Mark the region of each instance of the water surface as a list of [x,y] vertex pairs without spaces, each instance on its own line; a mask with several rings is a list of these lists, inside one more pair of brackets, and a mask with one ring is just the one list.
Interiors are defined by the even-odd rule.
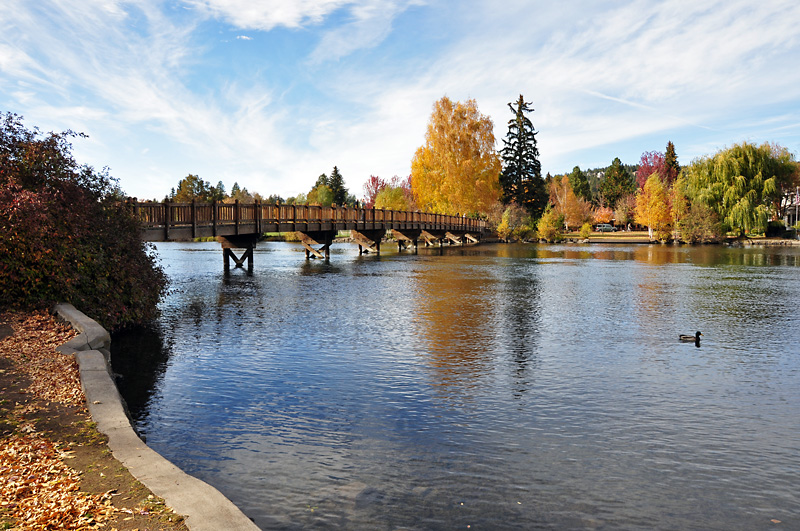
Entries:
[[[761,529],[779,519],[786,528],[800,527],[800,504],[796,486],[800,471],[800,249],[592,245],[496,245],[359,256],[354,246],[334,245],[330,261],[306,261],[301,247],[282,243],[259,244],[252,276],[238,269],[225,276],[218,244],[157,244],[173,286],[157,330],[114,339],[114,368],[125,375],[122,390],[149,445],[188,472],[216,486],[264,529],[341,528],[345,529]],[[704,333],[701,346],[677,342],[678,333]]]

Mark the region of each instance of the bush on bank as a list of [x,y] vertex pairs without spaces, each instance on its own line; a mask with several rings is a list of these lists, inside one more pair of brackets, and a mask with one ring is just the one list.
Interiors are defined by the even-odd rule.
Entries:
[[97,171],[74,160],[69,139],[80,135],[71,131],[43,134],[37,129],[25,129],[20,117],[12,113],[0,114],[0,307],[29,308],[49,307],[56,302],[69,302],[107,328],[113,330],[150,320],[157,315],[157,304],[166,289],[167,281],[151,246],[141,241],[138,222],[124,201],[123,194],[106,170]]

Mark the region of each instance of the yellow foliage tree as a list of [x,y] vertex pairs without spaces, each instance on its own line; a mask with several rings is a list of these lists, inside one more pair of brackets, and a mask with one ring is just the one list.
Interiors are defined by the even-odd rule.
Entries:
[[647,179],[644,187],[636,194],[636,202],[635,219],[637,223],[648,226],[649,238],[654,240],[654,233],[660,239],[664,240],[669,238],[669,233],[672,220],[672,211],[669,198],[669,192],[659,176],[655,173]]
[[399,187],[395,187],[388,185],[379,191],[375,199],[374,206],[375,208],[399,211],[404,211],[409,210],[410,207],[404,193],[403,189]]
[[426,212],[435,212],[453,215],[460,214],[487,213],[500,196],[499,176],[502,168],[500,158],[494,149],[495,142],[492,119],[479,113],[475,100],[470,99],[465,103],[453,102],[446,96],[435,103],[426,133],[425,144],[417,150],[412,161],[411,183],[414,197],[419,208]]

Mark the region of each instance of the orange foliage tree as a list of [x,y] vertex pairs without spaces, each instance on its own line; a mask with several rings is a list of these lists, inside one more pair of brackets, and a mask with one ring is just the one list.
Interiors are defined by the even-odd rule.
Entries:
[[582,198],[577,197],[574,192],[567,176],[555,176],[549,183],[550,203],[554,205],[555,212],[564,216],[564,221],[565,229],[576,228],[580,227],[583,223],[591,219],[591,204]]
[[603,206],[605,207],[600,207],[594,212],[593,219],[596,224],[601,223],[610,223],[614,216],[614,212],[611,208]]

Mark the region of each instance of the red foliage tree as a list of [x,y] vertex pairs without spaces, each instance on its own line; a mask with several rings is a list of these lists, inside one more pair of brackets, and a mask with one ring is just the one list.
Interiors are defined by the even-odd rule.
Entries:
[[648,178],[654,173],[658,174],[662,181],[666,181],[667,169],[665,162],[665,155],[657,151],[650,151],[642,154],[636,174],[638,188],[642,190]]
[[388,183],[383,179],[377,176],[371,175],[364,185],[364,195],[363,199],[365,208],[373,208],[375,203],[375,199],[380,191],[387,187],[389,183]]
[[670,141],[667,147],[668,151],[667,155],[657,151],[646,152],[642,154],[639,164],[639,168],[636,173],[636,178],[639,189],[642,190],[647,180],[652,174],[656,173],[667,187],[671,187],[673,182],[677,179],[680,170],[674,150],[674,145]]

